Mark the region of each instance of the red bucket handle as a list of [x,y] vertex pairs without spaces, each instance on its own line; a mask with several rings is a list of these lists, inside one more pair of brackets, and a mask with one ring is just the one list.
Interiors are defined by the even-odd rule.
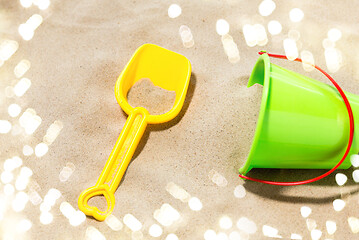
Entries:
[[[349,135],[348,144],[345,152],[342,158],[332,169],[325,173],[317,177],[311,179],[299,181],[291,182],[282,182],[270,181],[253,178],[239,174],[241,178],[253,181],[273,185],[288,186],[301,185],[311,183],[320,180],[334,172],[344,161],[349,153],[352,144],[354,133],[354,122],[353,113],[349,102],[344,92],[333,78],[327,73],[319,67],[313,64],[313,66],[327,77],[339,92],[345,104],[348,113],[350,129],[349,130]],[[272,54],[262,51],[257,53],[261,54],[266,54],[270,57],[284,59],[289,59],[284,55]],[[303,59],[297,58],[293,60],[301,63]]]

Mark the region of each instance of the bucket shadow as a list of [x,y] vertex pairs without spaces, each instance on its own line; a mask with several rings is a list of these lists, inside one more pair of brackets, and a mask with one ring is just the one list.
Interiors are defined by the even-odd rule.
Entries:
[[[359,193],[359,187],[351,190],[347,188],[339,189],[340,188],[337,184],[334,177],[336,173],[344,173],[348,178],[345,187],[357,185],[352,179],[351,175],[354,168],[350,168],[346,170],[338,170],[321,180],[308,184],[312,186],[317,186],[321,188],[326,187],[336,187],[338,188],[338,193],[329,195],[324,197],[314,197],[308,192],[295,196],[286,194],[286,190],[298,186],[277,186],[259,183],[246,180],[243,186],[244,186],[247,191],[267,199],[283,202],[320,204],[332,202],[332,201],[345,195],[349,195]],[[252,169],[248,176],[260,179],[266,179],[274,181],[281,181],[285,182],[302,180],[306,179],[310,179],[323,174],[329,170],[292,169],[278,170],[280,169]]]

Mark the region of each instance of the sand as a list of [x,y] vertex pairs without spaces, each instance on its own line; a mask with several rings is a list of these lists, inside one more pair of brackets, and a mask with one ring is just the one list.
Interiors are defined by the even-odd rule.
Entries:
[[[295,1],[275,0],[276,8],[269,17],[259,16],[258,7],[261,1],[208,0],[202,1],[176,1],[182,7],[182,14],[174,19],[168,17],[168,8],[175,1],[123,1],[101,0],[63,1],[53,0],[47,10],[41,10],[35,5],[24,9],[19,2],[2,0],[0,13],[2,37],[18,41],[20,47],[0,68],[0,119],[12,123],[12,132],[0,135],[0,167],[8,157],[20,156],[24,165],[13,171],[13,180],[6,185],[7,192],[15,187],[14,194],[4,195],[4,183],[0,184],[1,205],[6,211],[0,213],[0,239],[55,239],[78,240],[91,239],[131,240],[142,234],[142,239],[153,239],[148,232],[153,223],[160,225],[164,233],[155,239],[164,239],[172,233],[182,240],[203,240],[205,232],[211,229],[218,233],[234,236],[238,233],[242,239],[270,239],[263,234],[277,231],[285,239],[291,239],[291,234],[299,234],[304,239],[309,239],[314,226],[323,233],[321,239],[357,239],[358,201],[358,186],[352,179],[353,168],[340,171],[348,177],[347,183],[340,187],[336,183],[334,174],[320,182],[306,186],[286,187],[275,187],[239,180],[238,169],[245,162],[251,143],[258,115],[262,90],[261,86],[245,87],[260,50],[284,54],[283,39],[287,38],[289,30],[294,29],[300,32],[300,38],[297,42],[298,51],[309,50],[320,67],[327,69],[322,43],[331,27],[342,29],[342,38],[334,44],[341,51],[344,66],[332,75],[345,91],[359,94],[359,76],[358,59],[359,25],[352,18],[357,15],[358,1]],[[76,211],[78,196],[85,189],[95,184],[128,117],[117,103],[114,91],[116,80],[137,48],[145,43],[153,43],[186,56],[192,64],[192,74],[183,108],[178,117],[167,123],[149,125],[115,194],[116,201],[111,224],[87,218],[76,227],[60,210],[60,205],[65,201],[75,208],[75,219],[82,219]],[[247,47],[242,31],[244,24],[262,24],[266,30],[269,20],[278,20],[283,26],[281,34],[271,36],[267,30],[268,42],[265,46]],[[294,181],[319,176],[324,170],[253,170],[251,176],[271,180]],[[31,81],[31,86],[22,97],[6,97],[5,88],[16,84],[19,80],[14,74],[14,68],[23,58],[31,62],[31,68],[23,75]],[[61,120],[63,128],[44,156],[23,155],[23,146],[28,145],[34,149],[41,142],[51,124]],[[220,36],[216,31],[217,19],[225,19],[230,25],[229,33],[233,38],[228,51],[237,43],[240,60],[235,63],[229,61]],[[19,118],[27,108],[33,108],[43,121],[31,136],[20,131]],[[18,29],[34,12],[43,16],[43,23],[35,30],[33,39],[26,41],[21,38]],[[164,226],[153,217],[167,203],[181,215],[171,226]],[[41,218],[40,205],[51,188],[59,189],[61,195],[47,212],[54,218]],[[276,64],[317,79],[325,79],[320,73],[304,71],[301,64],[282,60],[271,60]],[[16,189],[16,181],[23,166],[33,171],[28,188],[22,190]],[[24,209],[18,213],[13,210],[12,201],[19,191],[31,196]],[[188,25],[193,37],[190,48],[183,44],[179,32],[180,25]],[[124,223],[124,217],[131,214],[141,222],[142,228],[135,233]],[[304,11],[303,21],[295,23],[289,20],[289,10],[298,7]],[[60,181],[59,174],[70,162],[76,167],[66,180]],[[18,117],[9,116],[8,107],[15,103],[22,108]],[[334,199],[344,199],[346,206],[340,211],[334,211],[333,204]],[[33,226],[24,233],[19,228],[19,221],[28,219]],[[335,221],[337,229],[333,235],[329,235],[326,225],[327,221]],[[303,216],[300,209],[305,206],[311,209],[310,216]],[[225,224],[219,225],[223,216],[228,216],[233,224]],[[41,198],[34,201],[35,192]]]
[[143,107],[148,110],[151,115],[158,115],[163,114],[171,110],[173,106],[175,101],[176,95],[175,91],[168,91],[160,87],[155,86],[150,79],[146,78],[145,79],[141,79],[134,84],[130,89],[127,95],[128,103],[133,107]]

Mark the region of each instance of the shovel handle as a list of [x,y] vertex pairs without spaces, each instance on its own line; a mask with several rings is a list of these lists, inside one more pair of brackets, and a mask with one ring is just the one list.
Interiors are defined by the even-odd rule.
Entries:
[[[134,109],[132,113],[130,114],[120,135],[112,151],[100,176],[95,186],[89,188],[81,193],[78,202],[79,208],[87,215],[93,216],[96,219],[102,221],[113,211],[115,200],[114,194],[130,162],[138,144],[147,126],[147,117],[149,114],[146,109],[138,107]],[[93,197],[103,195],[107,202],[107,209],[104,211],[100,211],[97,207],[88,205],[88,200]]]

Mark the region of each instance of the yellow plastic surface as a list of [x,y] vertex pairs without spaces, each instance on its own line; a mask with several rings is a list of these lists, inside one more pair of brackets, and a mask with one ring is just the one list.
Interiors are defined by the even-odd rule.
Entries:
[[[147,124],[156,124],[169,121],[178,115],[183,105],[185,98],[191,74],[191,64],[187,58],[179,54],[152,44],[145,44],[138,48],[120,75],[116,83],[115,90],[116,99],[121,107],[129,116],[98,180],[95,186],[88,188],[80,194],[78,201],[78,206],[86,215],[91,216],[100,221],[104,221],[109,214],[113,211],[115,204],[115,199],[114,194],[125,172],[139,142],[146,128]],[[157,115],[150,115],[148,111],[144,108],[140,107],[133,108],[127,101],[127,94],[130,88],[139,80],[144,78],[148,78],[152,81],[154,85],[176,93],[176,98],[173,108],[165,114]],[[103,194],[107,202],[107,210],[101,211],[95,206],[90,206],[88,203],[89,199]]]

